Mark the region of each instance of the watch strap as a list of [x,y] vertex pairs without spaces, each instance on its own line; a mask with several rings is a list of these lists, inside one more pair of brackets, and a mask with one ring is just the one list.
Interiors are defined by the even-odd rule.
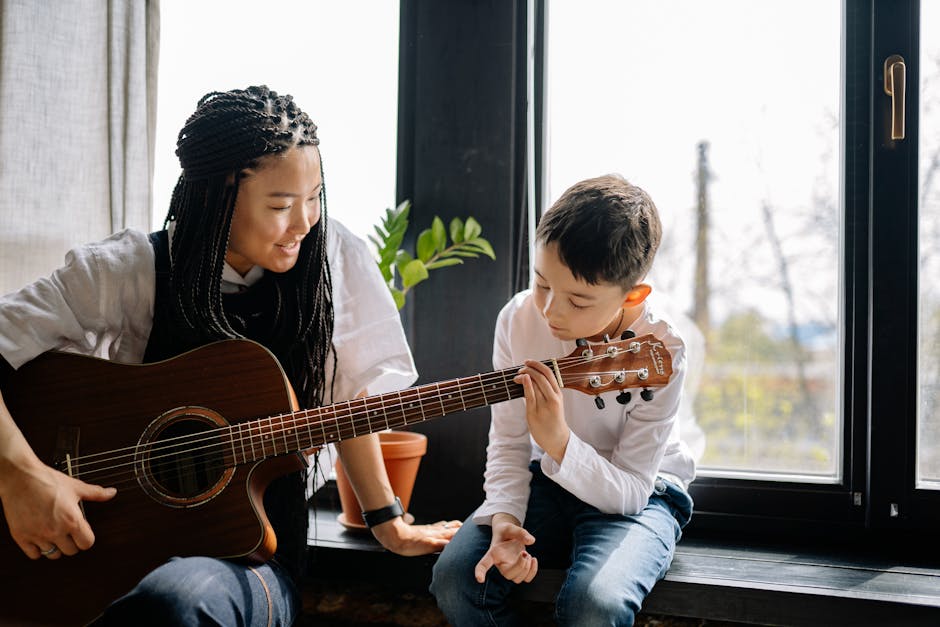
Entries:
[[365,524],[368,529],[388,521],[396,517],[404,515],[404,510],[400,498],[396,496],[393,503],[385,507],[363,512],[362,517]]

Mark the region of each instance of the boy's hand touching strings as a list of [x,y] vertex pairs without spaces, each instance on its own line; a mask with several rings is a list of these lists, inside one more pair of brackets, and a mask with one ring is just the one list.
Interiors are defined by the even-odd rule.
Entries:
[[548,366],[536,360],[527,360],[513,381],[523,386],[526,409],[526,418],[529,430],[536,443],[552,457],[560,465],[564,457],[570,434],[570,430],[564,418],[564,405],[560,387],[554,374]]
[[477,582],[484,583],[487,572],[494,565],[504,578],[515,583],[530,582],[536,575],[538,568],[538,560],[526,551],[525,547],[534,543],[536,539],[522,527],[515,518],[506,514],[495,514],[492,523],[492,538],[490,547],[476,566],[474,571]]

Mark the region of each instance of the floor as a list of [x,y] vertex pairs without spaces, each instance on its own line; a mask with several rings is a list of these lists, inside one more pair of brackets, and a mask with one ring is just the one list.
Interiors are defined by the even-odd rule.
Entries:
[[[330,580],[308,579],[305,584],[303,613],[294,627],[347,627],[360,626],[383,627],[447,627],[448,623],[437,608],[432,597],[427,593],[393,591],[375,584],[335,579]],[[741,627],[739,623],[640,614],[635,623],[637,627]],[[553,625],[550,605],[542,603],[530,603],[525,606],[525,615],[532,619],[527,623],[532,627],[549,627]]]

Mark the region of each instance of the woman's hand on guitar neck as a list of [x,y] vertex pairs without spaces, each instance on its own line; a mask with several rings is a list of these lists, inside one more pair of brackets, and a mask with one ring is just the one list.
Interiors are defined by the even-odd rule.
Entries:
[[10,534],[23,552],[33,560],[43,556],[54,559],[90,548],[94,542],[94,535],[80,508],[80,501],[107,501],[116,494],[116,489],[92,485],[70,477],[42,463],[36,456],[13,421],[0,395],[0,499]]

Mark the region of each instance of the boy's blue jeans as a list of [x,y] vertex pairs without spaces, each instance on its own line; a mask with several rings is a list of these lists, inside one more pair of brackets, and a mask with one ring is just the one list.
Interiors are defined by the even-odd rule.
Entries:
[[167,626],[243,625],[244,626],[290,626],[299,612],[300,598],[296,587],[288,573],[274,559],[262,565],[246,565],[208,557],[188,557],[171,559],[145,576],[135,588],[109,606],[102,616],[92,623],[92,627],[102,627],[114,625]]
[[[676,543],[691,515],[693,501],[686,491],[670,482],[659,479],[645,509],[635,516],[608,515],[579,500],[543,474],[536,461],[530,467],[533,474],[525,527],[537,539],[527,550],[539,560],[539,567],[567,568],[566,577],[555,601],[555,618],[558,624],[582,627],[605,625],[631,625],[645,598],[655,583],[665,575],[671,563]],[[490,546],[491,526],[477,526],[471,519],[467,520],[441,554],[435,565],[430,589],[443,613],[453,627],[525,624],[506,600],[517,585],[504,578],[494,566],[488,573],[485,583],[479,585],[474,576],[474,567]]]

